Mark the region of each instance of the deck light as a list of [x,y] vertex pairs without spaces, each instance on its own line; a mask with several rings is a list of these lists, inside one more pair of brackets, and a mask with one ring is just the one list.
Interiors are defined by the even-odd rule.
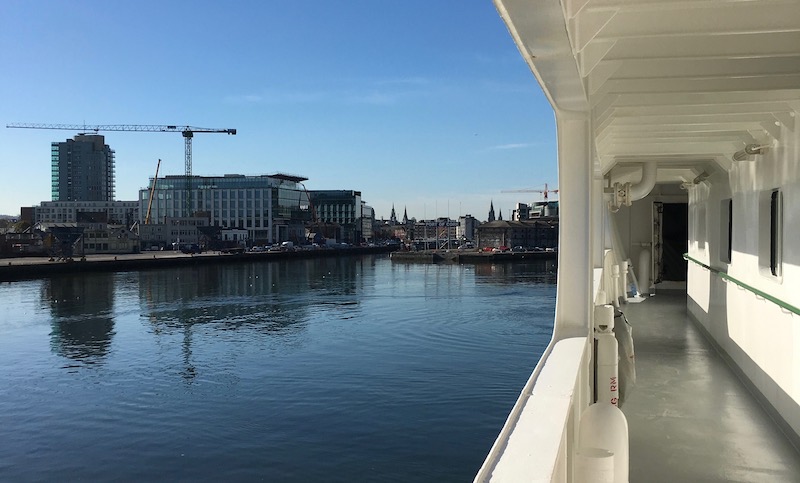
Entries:
[[764,152],[770,145],[747,144],[745,148],[733,154],[732,159],[735,161],[742,161],[749,160],[750,155],[757,155],[764,154]]

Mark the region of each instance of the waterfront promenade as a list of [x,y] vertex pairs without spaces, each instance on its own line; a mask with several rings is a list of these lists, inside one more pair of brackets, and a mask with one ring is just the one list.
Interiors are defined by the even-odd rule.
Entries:
[[386,253],[392,251],[394,247],[358,247],[327,249],[268,252],[223,253],[216,251],[210,251],[199,254],[185,254],[179,251],[150,251],[133,254],[101,254],[74,257],[70,260],[58,260],[47,257],[21,257],[0,259],[0,282],[35,278],[61,274],[91,272],[122,271],[212,264],[278,260]]
[[530,261],[535,260],[557,260],[557,252],[551,251],[536,250],[516,252],[509,251],[499,252],[491,252],[476,250],[425,250],[421,251],[396,251],[391,254],[391,261],[415,263],[435,263],[440,262],[463,263],[484,263]]

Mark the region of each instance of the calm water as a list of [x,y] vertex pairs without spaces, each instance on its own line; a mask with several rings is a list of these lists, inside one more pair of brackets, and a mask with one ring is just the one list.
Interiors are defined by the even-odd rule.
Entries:
[[89,275],[0,284],[0,481],[118,481],[235,480],[292,481],[471,481],[551,335],[555,294],[554,266],[541,263],[472,266],[397,264],[382,256],[294,261]]

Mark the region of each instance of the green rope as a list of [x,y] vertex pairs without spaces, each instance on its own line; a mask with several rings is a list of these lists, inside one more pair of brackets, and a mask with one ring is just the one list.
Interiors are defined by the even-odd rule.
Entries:
[[709,266],[691,257],[687,254],[683,254],[683,258],[696,264],[706,269],[715,274],[724,280],[730,281],[743,288],[753,293],[757,296],[767,300],[796,315],[800,315],[800,309],[790,304],[749,285],[731,276],[724,272]]

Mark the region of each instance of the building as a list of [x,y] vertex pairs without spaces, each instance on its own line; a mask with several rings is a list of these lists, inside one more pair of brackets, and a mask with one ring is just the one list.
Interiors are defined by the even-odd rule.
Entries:
[[69,223],[86,222],[116,224],[130,227],[140,218],[139,205],[137,201],[45,201],[33,208],[35,223]]
[[541,218],[536,220],[514,221],[508,221],[498,220],[481,224],[477,229],[477,247],[498,247],[503,246],[512,247],[521,246],[527,248],[556,248],[558,244],[558,220],[554,218]]
[[102,223],[78,222],[56,223],[43,222],[34,226],[34,231],[39,232],[44,242],[44,250],[54,256],[80,256],[92,254],[119,254],[134,253],[139,251],[139,239],[127,226]]
[[529,204],[523,203],[517,203],[515,207],[512,212],[512,221],[520,221],[529,219],[531,214],[531,208]]
[[340,226],[338,241],[354,244],[362,243],[364,237],[362,224],[363,214],[363,205],[360,191],[350,190],[310,190],[308,195],[312,204],[317,223],[326,224],[335,224]]
[[548,217],[559,217],[559,201],[540,201],[533,204],[531,208],[530,215],[531,218]]
[[197,217],[181,218],[167,217],[162,223],[152,224],[139,224],[139,236],[140,244],[142,249],[171,249],[173,243],[180,245],[190,244],[204,245],[203,240],[203,233],[200,231],[202,227],[208,226],[210,220],[206,217]]
[[422,220],[415,223],[413,230],[413,238],[416,244],[424,248],[431,248],[433,244],[437,248],[445,246],[452,243],[457,243],[459,239],[457,230],[459,222],[445,217],[441,217],[434,220]]
[[375,223],[375,217],[374,210],[371,206],[365,205],[367,204],[362,200],[362,224],[361,222],[362,237],[366,242],[370,242],[374,241],[375,231],[374,227]]
[[51,201],[110,201],[114,200],[115,183],[114,179],[115,171],[114,151],[104,143],[104,136],[93,134],[80,134],[63,142],[55,142],[51,144]]
[[456,235],[459,240],[474,240],[477,227],[480,225],[479,221],[471,215],[467,214],[459,217],[459,223],[456,229]]
[[[220,177],[193,176],[190,180],[191,185],[192,217],[185,216],[186,188],[186,177],[181,175],[169,176],[157,179],[153,190],[150,216],[153,221],[160,223],[167,218],[180,218],[207,217],[210,226],[247,230],[247,239],[258,245],[289,241],[299,242],[306,239],[304,223],[311,220],[311,212],[306,191],[301,183],[308,178],[285,174],[247,176],[239,174],[228,174]],[[141,189],[139,198],[140,220],[146,215],[153,185],[152,177],[148,188]]]

